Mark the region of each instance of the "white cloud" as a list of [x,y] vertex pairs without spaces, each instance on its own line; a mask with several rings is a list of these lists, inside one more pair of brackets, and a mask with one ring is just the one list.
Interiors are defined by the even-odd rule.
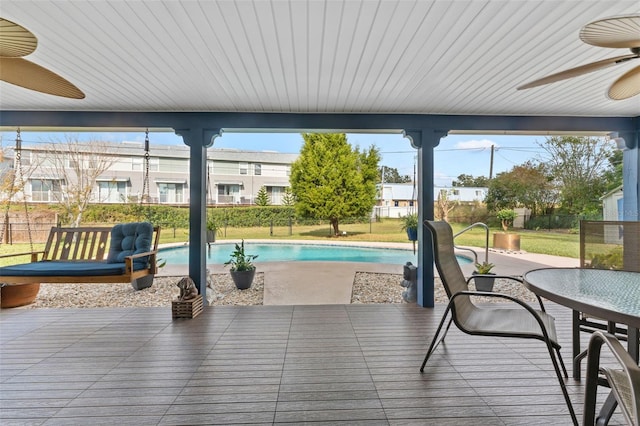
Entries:
[[497,148],[500,146],[496,142],[486,139],[480,140],[474,140],[464,141],[456,143],[455,148],[458,149],[463,149],[467,150],[474,149],[489,149],[493,144]]

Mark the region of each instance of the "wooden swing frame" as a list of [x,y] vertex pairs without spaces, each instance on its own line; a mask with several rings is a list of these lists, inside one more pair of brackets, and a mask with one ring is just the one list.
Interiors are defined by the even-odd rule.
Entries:
[[[17,285],[36,282],[43,283],[123,283],[130,282],[136,290],[150,286],[154,276],[157,272],[157,256],[160,230],[160,226],[154,226],[153,231],[151,250],[147,252],[126,256],[124,260],[124,274],[92,274],[92,263],[99,269],[104,265],[109,246],[108,243],[113,227],[52,227],[45,246],[44,250],[5,255],[0,256],[0,258],[5,258],[21,256],[30,256],[30,263],[39,262],[45,264],[49,261],[59,261],[51,266],[60,269],[60,261],[65,263],[82,262],[86,267],[86,274],[81,276],[67,275],[5,275],[0,267],[0,282],[10,285]],[[148,257],[146,268],[134,270],[134,259]]]

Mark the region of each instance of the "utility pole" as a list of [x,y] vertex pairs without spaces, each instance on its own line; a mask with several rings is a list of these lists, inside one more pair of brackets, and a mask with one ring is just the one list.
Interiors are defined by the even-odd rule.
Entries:
[[493,172],[494,156],[494,151],[495,145],[492,144],[491,146],[490,163],[489,180],[491,180],[493,176]]

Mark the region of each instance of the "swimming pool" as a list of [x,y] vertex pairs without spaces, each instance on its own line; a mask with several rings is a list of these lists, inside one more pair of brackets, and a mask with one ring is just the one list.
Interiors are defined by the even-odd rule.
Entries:
[[[245,243],[245,253],[258,255],[257,262],[294,261],[321,261],[382,263],[391,264],[404,264],[409,261],[417,265],[417,257],[412,250],[404,249],[382,248],[358,246],[310,244],[288,243]],[[206,251],[206,262],[210,264],[221,264],[229,260],[232,251],[235,243],[214,243]],[[160,249],[159,257],[167,261],[167,265],[177,265],[188,264],[188,247]],[[471,263],[468,258],[459,258],[459,263]]]

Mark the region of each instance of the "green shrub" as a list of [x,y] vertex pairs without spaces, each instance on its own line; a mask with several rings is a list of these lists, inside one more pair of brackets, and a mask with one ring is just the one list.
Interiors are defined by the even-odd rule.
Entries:
[[514,209],[503,209],[497,212],[496,217],[501,223],[502,229],[506,232],[509,226],[511,226],[514,220],[518,216]]
[[619,270],[623,268],[623,249],[621,246],[613,249],[606,253],[597,254],[593,256],[591,260],[590,267],[596,269],[612,269]]
[[88,206],[83,216],[83,223],[91,223],[112,224],[137,221],[147,221],[165,228],[189,228],[189,211],[188,207],[182,207],[159,205],[123,204],[96,204]]

